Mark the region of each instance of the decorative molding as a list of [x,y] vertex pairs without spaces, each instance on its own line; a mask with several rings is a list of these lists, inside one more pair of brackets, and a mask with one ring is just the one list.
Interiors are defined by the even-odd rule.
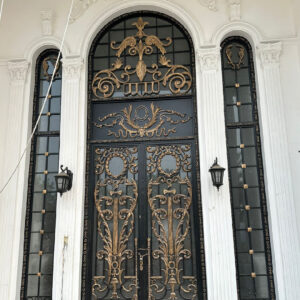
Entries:
[[[1,196],[0,204],[1,218],[1,228],[5,228],[0,231],[1,239],[6,246],[0,253],[0,265],[6,265],[6,277],[1,279],[0,285],[7,284],[7,299],[20,299],[19,295],[20,291],[22,267],[22,254],[24,234],[24,220],[25,204],[24,197],[27,187],[27,179],[26,166],[29,162],[23,157],[17,170],[13,177]],[[25,148],[31,128],[27,118],[30,114],[30,96],[26,91],[30,82],[26,80],[28,75],[29,63],[25,60],[8,61],[7,68],[10,79],[10,84],[7,110],[5,114],[6,137],[3,145],[4,149],[3,154],[4,157],[2,169],[10,175],[17,161],[21,154],[21,150]],[[4,299],[3,292],[0,287],[0,298]]]
[[[75,2],[72,11],[70,19],[70,23],[72,23],[76,21],[90,6],[98,1],[99,0],[75,0]],[[104,1],[108,1],[106,0],[101,0]]]
[[8,69],[11,81],[24,81],[26,78],[27,72],[29,67],[29,63],[25,60],[20,60],[22,61],[9,61],[8,64]]
[[261,44],[261,45],[258,50],[261,62],[263,67],[266,66],[275,64],[279,64],[280,60],[280,56],[282,51],[282,43],[280,42],[276,42],[278,43],[271,43]]
[[208,8],[213,11],[217,11],[217,9],[216,0],[200,0],[201,5],[202,5]]
[[[220,67],[221,55],[219,47],[207,47],[205,48],[199,48],[196,53],[201,74],[197,90],[201,107],[198,112],[199,126],[199,132],[201,135],[202,147],[199,148],[200,153],[201,191],[202,197],[205,245],[205,249],[207,288],[210,299],[237,300],[237,295],[235,263],[230,197],[228,177],[228,171],[224,175],[224,184],[219,192],[213,185],[208,171],[216,156],[225,168],[228,169],[227,160],[223,95],[222,72]],[[220,251],[217,249],[226,249],[226,251]]]
[[[71,23],[75,22],[78,18],[80,18],[89,7],[97,2],[99,0],[75,0],[75,1],[71,15],[70,22]],[[210,10],[213,11],[217,11],[218,9],[217,10],[216,0],[199,0],[199,1],[201,5],[206,7]],[[103,1],[111,3],[113,0],[101,0]]]
[[[76,225],[81,222],[82,216],[77,215],[83,211],[83,202],[79,191],[84,185],[81,178],[85,171],[80,171],[79,163],[84,156],[78,154],[82,150],[78,146],[84,144],[84,136],[80,130],[80,120],[79,116],[86,118],[85,110],[82,106],[82,97],[80,89],[83,60],[80,56],[70,56],[62,59],[63,74],[62,87],[60,140],[60,165],[63,164],[69,167],[74,172],[73,181],[73,187],[69,192],[62,195],[57,203],[56,228],[59,228],[55,237],[55,252],[54,259],[53,282],[53,299],[59,300],[66,299],[79,299],[81,276],[81,267],[82,231]],[[65,236],[69,237],[67,248],[65,245]]]
[[46,36],[52,35],[52,17],[53,15],[51,10],[46,10],[48,11],[41,11],[40,13],[41,19],[41,23],[42,33],[45,37]]
[[300,290],[300,269],[299,265],[300,259],[300,249],[299,236],[295,211],[295,201],[293,193],[291,171],[285,114],[284,115],[285,107],[282,88],[282,84],[280,68],[280,57],[282,50],[282,43],[275,43],[261,44],[258,50],[262,68],[263,93],[261,94],[260,101],[262,125],[265,168],[268,197],[269,218],[271,233],[273,263],[275,272],[274,273],[278,299],[295,299],[299,298]]
[[230,21],[234,21],[242,19],[241,18],[241,0],[228,0],[229,10],[229,15]]
[[80,77],[80,73],[83,65],[83,59],[80,57],[66,57],[61,60],[63,65],[63,78],[66,79],[78,78]]
[[220,49],[218,48],[205,48],[201,49],[197,49],[196,52],[197,57],[199,60],[201,68],[201,71],[205,71],[218,70],[220,66]]

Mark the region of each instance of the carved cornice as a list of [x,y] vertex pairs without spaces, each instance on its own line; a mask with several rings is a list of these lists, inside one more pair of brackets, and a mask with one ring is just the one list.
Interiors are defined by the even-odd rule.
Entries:
[[201,48],[196,51],[197,59],[198,57],[201,66],[201,70],[202,72],[205,71],[218,70],[220,65],[220,49],[215,47],[213,48],[205,48],[201,49]]
[[27,73],[29,67],[29,63],[27,61],[23,60],[21,61],[9,61],[8,64],[8,69],[11,81],[25,81]]
[[41,11],[40,13],[41,19],[41,23],[42,33],[45,37],[46,36],[52,35],[52,15],[53,15],[51,10],[46,10],[48,11]]
[[282,43],[280,42],[276,42],[278,43],[269,43],[261,44],[261,45],[258,50],[261,62],[263,66],[273,65],[275,64],[279,64],[280,60],[280,56],[282,51]]
[[63,71],[63,77],[66,79],[75,79],[80,77],[81,67],[82,69],[83,63],[83,59],[80,57],[67,57],[62,59]]

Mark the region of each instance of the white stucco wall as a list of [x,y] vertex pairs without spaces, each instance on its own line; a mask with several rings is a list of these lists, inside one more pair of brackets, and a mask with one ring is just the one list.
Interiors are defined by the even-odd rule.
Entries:
[[[197,56],[197,76],[198,84],[197,95],[200,108],[211,95],[201,84],[207,80],[205,72],[199,73],[205,49],[218,49],[220,41],[226,36],[238,34],[248,37],[254,48],[258,90],[263,105],[265,97],[262,69],[258,54],[261,43],[282,42],[282,53],[280,59],[280,79],[283,104],[281,112],[286,129],[287,148],[289,165],[287,169],[291,171],[291,182],[293,197],[290,201],[295,210],[295,220],[291,220],[298,226],[298,232],[292,231],[300,240],[300,183],[300,117],[300,2],[296,0],[241,0],[241,11],[240,20],[231,21],[231,3],[238,3],[238,0],[220,0],[216,2],[216,12],[202,4],[210,1],[202,0],[188,0],[185,5],[181,0],[126,0],[107,0],[87,1],[87,10],[81,9],[76,0],[76,11],[72,14],[75,19],[68,29],[64,51],[64,57],[71,59],[68,63],[79,66],[77,79],[78,95],[78,123],[77,158],[69,163],[81,174],[76,180],[83,186],[77,190],[74,212],[74,217],[80,227],[82,220],[82,205],[84,180],[85,122],[87,55],[93,38],[106,23],[123,13],[140,9],[160,11],[174,17],[185,26],[192,36]],[[13,137],[23,145],[30,129],[34,62],[39,53],[48,46],[53,47],[59,45],[67,19],[70,1],[52,0],[10,0],[4,2],[3,15],[0,25],[0,181],[1,188],[8,170],[5,166],[15,165],[20,151],[9,151],[5,144],[9,135],[13,117],[8,115],[11,94],[8,61],[25,60],[29,65],[26,79],[24,83],[23,98],[25,109],[19,114],[22,118],[18,136]],[[22,235],[24,223],[24,210],[26,199],[24,195],[25,187],[28,162],[28,155],[23,164],[18,178],[25,178],[14,199],[20,201],[8,206],[11,201],[9,193],[0,195],[0,223],[2,227],[0,238],[8,242],[5,252],[12,254],[0,256],[0,273],[6,276],[0,276],[0,299],[18,299],[22,258]],[[70,243],[76,247],[69,266],[70,270],[77,270],[73,279],[80,285],[81,248],[76,246],[81,243],[81,233],[70,220],[68,230],[58,226],[59,233],[57,239],[56,249],[60,249],[62,241],[60,237],[67,233],[71,236]],[[233,278],[229,283],[230,287],[220,287],[214,280],[222,280],[222,276],[216,278],[214,274],[208,274],[208,292],[211,296],[210,300],[233,300],[235,296],[230,296],[230,289],[235,287]],[[223,190],[223,194],[213,195],[208,185],[207,174],[203,172],[201,176],[204,196],[208,197],[207,202],[229,199],[228,184]],[[222,246],[222,241],[206,236],[207,270],[215,270],[208,258],[221,256],[219,252],[215,253],[213,248]],[[212,227],[212,221],[222,217],[230,216],[227,203],[224,207],[225,215],[218,212],[214,215],[206,216],[204,207],[205,231],[212,235],[221,228]],[[40,11],[52,10],[52,36],[43,36]],[[284,290],[277,291],[281,300],[297,300],[287,295],[296,295],[300,297],[300,283],[297,291],[291,292]],[[205,158],[209,157],[208,149],[201,148],[200,159],[206,171],[206,164],[211,165],[211,160],[206,162]],[[57,267],[54,283],[58,299],[60,283],[59,267]],[[221,158],[225,153],[223,144],[218,151],[213,147],[220,147],[212,142],[210,150],[221,152]],[[199,124],[201,145],[201,132],[206,132],[209,122]],[[80,287],[76,286],[72,299],[78,299]],[[7,218],[9,208],[17,210],[11,219]],[[216,80],[220,79],[217,61],[214,75]],[[263,145],[268,139],[268,133],[262,133]],[[67,82],[65,86],[65,99],[69,96]],[[58,214],[58,225],[62,222],[64,215]],[[234,275],[235,266],[231,265],[228,272]],[[265,181],[271,185],[272,173]],[[233,250],[232,240],[229,240],[229,249]],[[222,299],[217,296],[221,294],[224,288],[225,294]],[[62,202],[60,210],[68,209]],[[216,209],[208,204],[207,211]],[[276,227],[270,231],[277,236]],[[16,191],[15,187],[11,185],[9,191]],[[290,261],[297,262],[297,258],[290,257]],[[215,97],[221,100],[222,96],[217,93]],[[275,187],[267,186],[267,192]],[[227,219],[225,223],[231,225],[231,220]],[[57,255],[56,262],[60,261],[61,257]],[[268,107],[262,107],[267,114]],[[264,122],[262,129],[268,127]],[[263,147],[266,152],[268,147]],[[279,269],[273,268],[279,273]]]

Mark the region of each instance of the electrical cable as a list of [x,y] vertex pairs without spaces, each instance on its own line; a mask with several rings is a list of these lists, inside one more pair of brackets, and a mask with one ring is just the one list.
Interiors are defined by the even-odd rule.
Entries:
[[[0,195],[5,189],[16,172],[23,158],[26,153],[29,146],[34,135],[38,125],[41,118],[42,113],[46,104],[50,90],[52,86],[53,80],[56,72],[55,72],[58,66],[59,61],[61,56],[61,53],[65,39],[66,34],[68,26],[69,26],[70,18],[73,7],[74,0],[72,0],[65,29],[64,31],[62,40],[60,46],[59,51],[51,78],[49,86],[38,117],[34,127],[25,147],[20,157],[16,166],[6,182],[0,191]],[[5,0],[2,0],[2,6],[4,1]]]
[[0,21],[1,23],[2,13],[4,4],[4,0],[1,1],[0,14]]

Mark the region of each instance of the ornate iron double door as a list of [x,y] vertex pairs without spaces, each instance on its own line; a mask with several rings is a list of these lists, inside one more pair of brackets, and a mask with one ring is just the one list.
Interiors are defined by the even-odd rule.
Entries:
[[148,101],[121,102],[110,105],[104,103],[93,106],[93,137],[94,141],[91,145],[92,158],[91,169],[93,184],[90,190],[90,196],[93,202],[93,220],[91,272],[91,294],[93,299],[200,299],[199,295],[200,277],[198,217],[199,208],[197,199],[196,178],[196,162],[194,145],[193,118],[193,105],[191,98]]
[[133,14],[123,16],[109,24],[95,39],[91,47],[89,63],[88,180],[88,195],[86,205],[82,295],[84,299],[172,299],[205,299],[203,239],[200,225],[201,211],[197,178],[196,132],[195,93],[193,82],[193,55],[192,44],[186,31],[177,23],[166,16],[149,12],[138,12]]

